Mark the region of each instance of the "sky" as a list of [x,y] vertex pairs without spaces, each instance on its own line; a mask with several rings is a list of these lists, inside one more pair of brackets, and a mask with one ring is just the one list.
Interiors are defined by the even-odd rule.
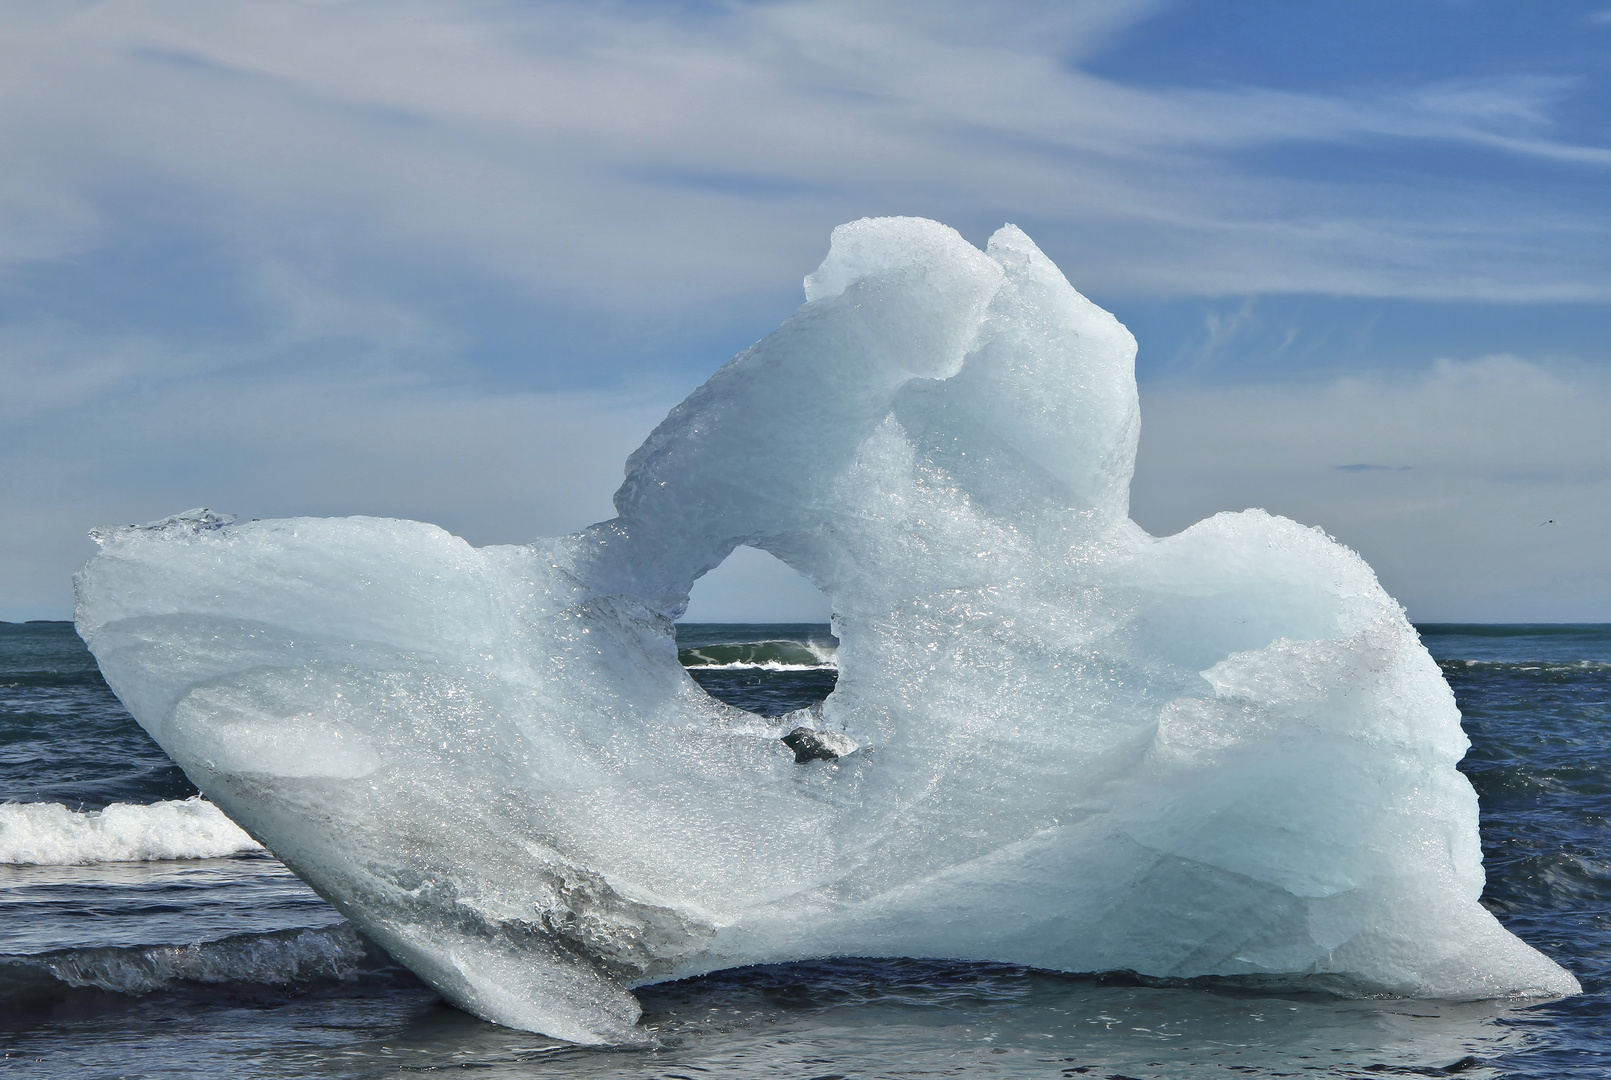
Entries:
[[[1611,621],[1611,8],[1605,0],[1314,0],[596,2],[363,0],[59,2],[0,7],[0,620],[71,617],[71,574],[93,553],[87,530],[205,506],[247,517],[370,514],[431,520],[479,545],[571,532],[608,516],[625,457],[680,397],[791,313],[836,224],[873,214],[932,216],[979,243],[1008,220],[1024,228],[1080,289],[1135,332],[1143,415],[1132,516],[1160,536],[1217,511],[1259,506],[1321,527],[1363,554],[1416,621]],[[743,550],[697,585],[688,618],[752,621],[819,617],[822,598],[769,556]]]

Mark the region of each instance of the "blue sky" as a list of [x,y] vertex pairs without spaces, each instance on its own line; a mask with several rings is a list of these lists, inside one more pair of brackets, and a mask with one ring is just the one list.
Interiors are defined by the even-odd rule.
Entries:
[[[1611,6],[1601,2],[1038,2],[499,3],[147,1],[12,6],[0,19],[0,618],[65,617],[88,528],[205,505],[247,516],[367,513],[430,519],[480,544],[573,530],[608,515],[622,460],[672,403],[792,310],[834,224],[875,213],[930,215],[977,241],[1012,220],[1139,338],[1144,420],[1134,516],[1162,534],[1216,510],[1258,505],[1321,526],[1362,552],[1417,620],[1611,620],[1611,198]],[[690,614],[713,618],[809,615],[815,599],[747,556],[713,573]]]

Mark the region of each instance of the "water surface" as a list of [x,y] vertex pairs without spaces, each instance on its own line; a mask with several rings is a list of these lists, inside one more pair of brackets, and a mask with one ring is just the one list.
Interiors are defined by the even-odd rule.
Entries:
[[[1320,994],[1260,993],[1227,985],[1155,986],[1133,978],[1069,976],[1010,966],[911,960],[845,960],[747,968],[640,990],[656,1050],[592,1051],[484,1023],[452,1008],[356,933],[268,854],[144,863],[0,867],[0,1062],[18,1077],[376,1077],[453,1068],[488,1077],[1016,1077],[1353,1077],[1416,1076],[1551,1077],[1611,1075],[1611,764],[1611,626],[1424,626],[1421,633],[1455,690],[1473,746],[1463,765],[1482,798],[1488,906],[1514,931],[1579,974],[1585,995],[1551,1004],[1346,1001]],[[112,696],[69,624],[0,625],[0,801],[62,803],[77,810],[189,797],[195,790]],[[713,696],[773,717],[820,700],[833,688],[833,639],[826,626],[681,626],[678,642],[691,675]]]

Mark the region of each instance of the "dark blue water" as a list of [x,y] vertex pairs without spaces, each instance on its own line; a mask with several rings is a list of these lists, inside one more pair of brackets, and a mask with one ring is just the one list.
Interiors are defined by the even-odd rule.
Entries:
[[771,718],[817,703],[831,693],[838,673],[832,659],[838,643],[827,626],[811,624],[681,624],[678,628],[679,655],[686,669],[699,685],[718,700]]
[[[1142,985],[1137,979],[1076,977],[1000,965],[848,960],[738,970],[639,991],[658,1050],[629,1052],[584,1050],[480,1022],[450,1007],[357,934],[267,854],[154,862],[0,867],[0,1071],[27,1077],[366,1077],[455,1069],[477,1076],[814,1078],[970,1076],[1119,1077],[1611,1076],[1611,764],[1611,627],[1423,627],[1423,636],[1456,692],[1474,746],[1463,765],[1481,795],[1489,881],[1485,901],[1513,930],[1578,973],[1585,995],[1542,1005],[1343,1001],[1321,995]],[[0,801],[61,803],[76,810],[184,798],[195,791],[110,694],[69,624],[0,625]],[[818,626],[680,627],[684,664],[706,691],[734,705],[777,716],[820,700],[833,688],[832,637]]]
[[1461,766],[1478,792],[1482,809],[1482,834],[1488,880],[1483,902],[1515,933],[1572,969],[1584,984],[1583,996],[1536,1007],[1515,1018],[1515,1025],[1537,1037],[1535,1047],[1505,1059],[1508,1076],[1611,1076],[1611,628],[1604,625],[1433,626],[1421,627],[1422,638],[1442,668],[1456,696],[1472,746]]
[[143,803],[195,795],[197,789],[133,721],[102,679],[95,662],[69,622],[15,624],[0,622],[0,801],[54,801],[95,810],[115,801]]

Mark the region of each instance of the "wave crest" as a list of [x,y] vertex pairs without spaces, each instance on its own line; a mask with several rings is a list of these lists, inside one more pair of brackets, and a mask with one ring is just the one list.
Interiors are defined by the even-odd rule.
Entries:
[[1535,661],[1446,659],[1437,662],[1445,674],[1484,673],[1508,674],[1549,677],[1594,675],[1611,672],[1611,662],[1585,659],[1552,661],[1541,660]]
[[362,970],[390,965],[390,961],[366,942],[349,922],[328,927],[243,935],[196,944],[66,949],[37,955],[0,957],[0,1002],[42,1003],[76,990],[95,990],[127,996],[142,996],[186,983],[210,985],[238,984],[284,988],[317,982],[344,981],[356,977]]
[[680,649],[677,657],[684,668],[758,669],[773,670],[831,670],[837,667],[835,646],[824,643],[778,639],[760,641],[705,645]]
[[0,803],[0,865],[67,865],[110,862],[211,858],[264,850],[261,846],[212,804],[198,797],[142,805],[115,803],[99,811],[74,811],[59,803]]

